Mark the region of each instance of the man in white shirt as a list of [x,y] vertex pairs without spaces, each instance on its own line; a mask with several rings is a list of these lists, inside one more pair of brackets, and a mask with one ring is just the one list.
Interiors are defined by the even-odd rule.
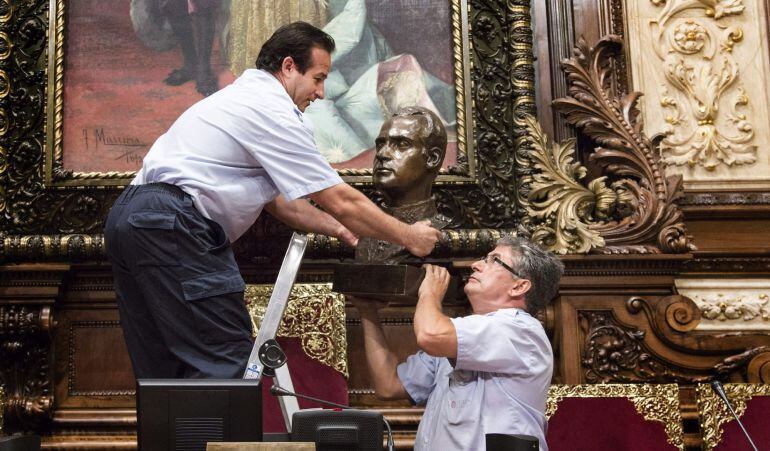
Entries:
[[472,307],[473,315],[452,319],[442,313],[441,306],[449,281],[447,269],[425,264],[426,276],[420,288],[414,319],[414,330],[420,351],[400,364],[386,343],[378,313],[378,303],[352,298],[361,315],[369,373],[377,395],[385,399],[409,399],[416,404],[427,405],[418,429],[415,450],[485,450],[485,435],[490,433],[531,435],[539,440],[541,450],[548,450],[545,441],[546,419],[544,414],[553,368],[553,356],[549,341],[541,324],[534,316],[556,295],[564,265],[552,254],[545,252],[530,242],[519,238],[503,237],[492,252],[472,265],[472,273],[464,289]]
[[[114,285],[125,338],[136,378],[214,377],[227,378],[240,377],[251,349],[250,322],[243,300],[244,285],[230,245],[254,223],[263,208],[293,228],[334,236],[354,246],[360,236],[371,236],[400,244],[419,257],[430,253],[441,234],[424,222],[408,225],[388,216],[362,194],[344,182],[315,148],[312,127],[302,113],[311,101],[324,97],[324,82],[329,71],[334,41],[320,29],[301,21],[279,28],[260,50],[255,69],[248,70],[232,84],[190,107],[154,144],[143,161],[143,167],[112,208],[105,224],[106,251],[113,265]],[[326,211],[315,208],[305,198],[310,198]]]

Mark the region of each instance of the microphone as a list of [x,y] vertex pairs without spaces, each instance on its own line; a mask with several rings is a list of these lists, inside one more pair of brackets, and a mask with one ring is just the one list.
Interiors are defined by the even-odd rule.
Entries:
[[758,450],[744,426],[737,415],[728,399],[721,382],[717,380],[713,380],[710,384],[712,389],[727,406],[730,411],[738,423],[744,434],[754,450],[754,451],[758,451]]
[[[348,410],[353,410],[353,408],[349,406],[297,393],[287,390],[277,385],[273,384],[269,389],[269,393],[273,396],[291,396],[302,399],[308,400],[335,407]],[[393,451],[394,445],[393,437],[391,428],[388,422],[383,415],[382,419],[387,431],[387,445],[389,451]]]
[[269,390],[269,393],[273,396],[290,396],[308,400],[320,403],[343,409],[350,409],[352,407],[341,404],[335,403],[330,401],[324,400],[306,395],[295,393],[287,390],[281,387],[276,385],[272,385]]

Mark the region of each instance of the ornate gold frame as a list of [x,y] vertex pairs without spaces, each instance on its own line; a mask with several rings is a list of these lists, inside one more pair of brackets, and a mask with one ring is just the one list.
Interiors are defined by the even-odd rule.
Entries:
[[564,398],[576,397],[581,398],[625,398],[632,402],[636,410],[645,420],[663,422],[668,442],[679,449],[684,451],[682,420],[680,412],[679,393],[679,388],[677,384],[586,384],[584,385],[552,385],[549,390],[546,409],[546,417],[551,418],[555,413],[558,407],[558,403]]
[[[111,186],[126,186],[137,172],[77,172],[63,169],[63,145],[64,65],[65,55],[64,48],[66,23],[65,19],[66,5],[65,0],[50,0],[48,79],[47,88],[46,127],[50,131],[46,136],[46,149],[44,163],[44,182],[46,186],[56,187]],[[451,17],[457,114],[457,165],[441,171],[436,184],[455,183],[476,183],[476,156],[474,148],[473,121],[466,122],[466,118],[473,118],[472,111],[470,45],[468,15],[468,0],[451,0],[452,13]],[[364,185],[371,184],[371,169],[340,169],[339,173],[346,182]],[[0,91],[0,98],[4,95]]]
[[[715,394],[709,384],[697,384],[696,389],[696,399],[702,434],[704,451],[710,451],[718,445],[722,437],[724,424],[732,420],[732,416],[725,404]],[[748,401],[754,396],[770,396],[770,385],[762,384],[724,384],[724,390],[739,417],[746,411]]]

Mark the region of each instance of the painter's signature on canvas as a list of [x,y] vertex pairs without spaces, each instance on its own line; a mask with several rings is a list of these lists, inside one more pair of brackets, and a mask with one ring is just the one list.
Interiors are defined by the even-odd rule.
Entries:
[[99,127],[91,129],[83,129],[82,134],[86,150],[103,151],[109,152],[114,160],[123,160],[127,163],[141,165],[148,144],[135,137],[118,135],[105,132],[104,128]]

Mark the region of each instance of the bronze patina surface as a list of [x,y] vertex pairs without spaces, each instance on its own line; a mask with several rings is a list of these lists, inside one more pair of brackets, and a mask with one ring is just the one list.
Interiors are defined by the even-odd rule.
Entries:
[[[382,209],[395,218],[409,224],[428,219],[435,228],[442,229],[452,222],[449,218],[438,213],[435,201],[431,196],[433,183],[443,162],[447,140],[446,131],[440,118],[432,112],[422,107],[408,107],[400,110],[389,120],[384,123],[375,142],[376,149],[373,170],[373,184],[383,197]],[[424,274],[420,267],[424,260],[412,256],[404,247],[371,237],[361,237],[356,250],[355,263],[340,265],[335,269],[333,290],[344,294],[379,300],[389,300],[408,303],[416,303],[418,290]],[[447,297],[454,297],[454,289],[450,286]],[[456,280],[450,283],[456,287]]]

